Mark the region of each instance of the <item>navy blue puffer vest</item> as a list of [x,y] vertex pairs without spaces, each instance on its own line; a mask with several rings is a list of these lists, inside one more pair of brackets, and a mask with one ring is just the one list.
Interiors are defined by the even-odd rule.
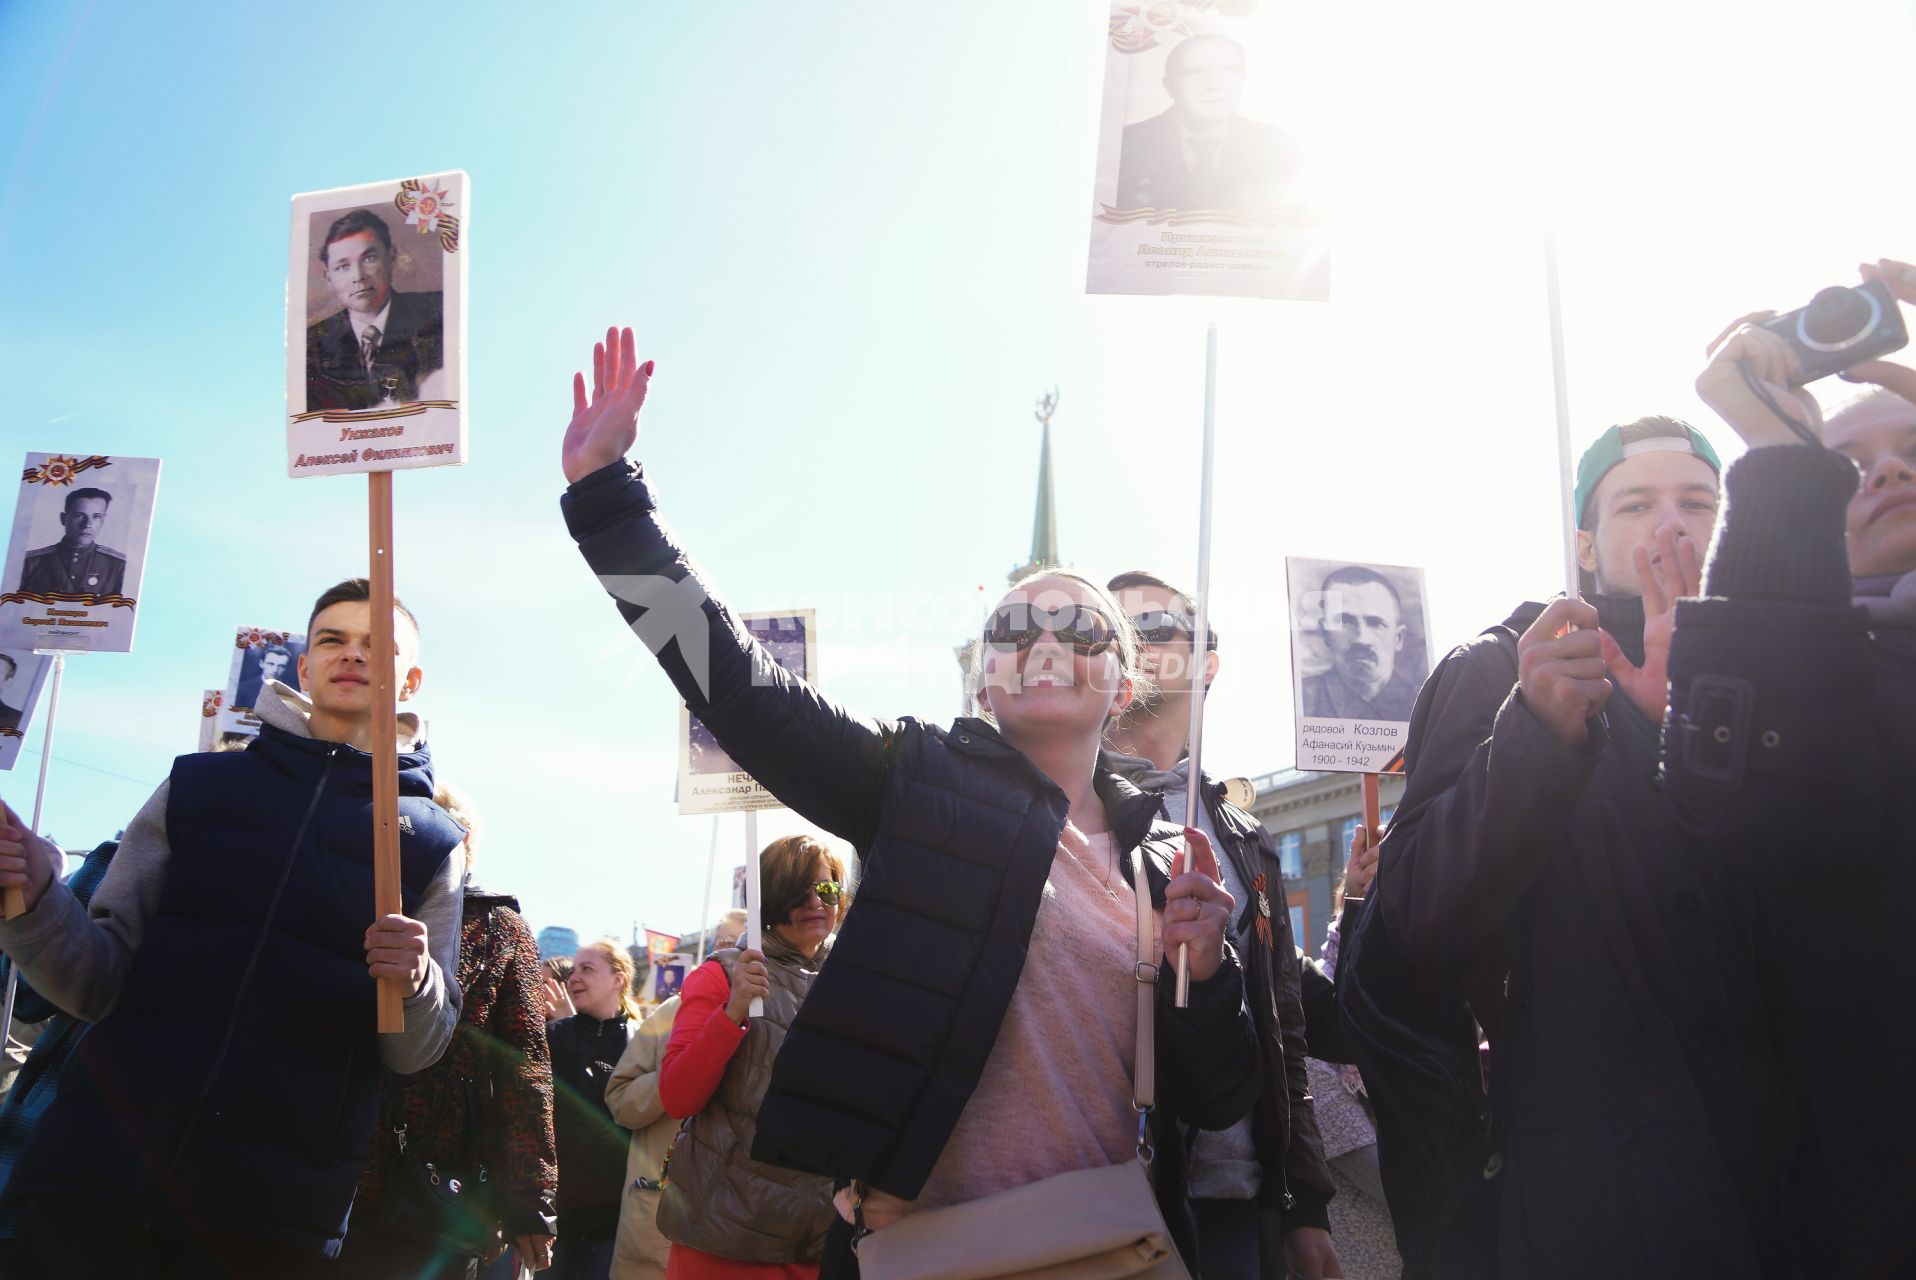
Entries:
[[[373,917],[371,757],[350,747],[293,736],[268,725],[245,753],[182,756],[174,764],[167,807],[168,859],[159,902],[114,1011],[85,1038],[57,1102],[39,1124],[6,1189],[7,1200],[63,1201],[96,1207],[139,1229],[245,1235],[336,1252],[373,1134],[379,1076],[374,983],[367,971],[362,938]],[[464,833],[432,801],[431,757],[423,750],[399,756],[403,901],[409,915]]]

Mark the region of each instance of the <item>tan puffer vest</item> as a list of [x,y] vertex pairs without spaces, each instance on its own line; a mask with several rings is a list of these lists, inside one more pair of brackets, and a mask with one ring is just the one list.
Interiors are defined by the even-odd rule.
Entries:
[[[825,1235],[834,1215],[831,1179],[759,1163],[750,1157],[759,1106],[769,1084],[773,1061],[816,973],[795,958],[768,959],[769,992],[763,1017],[754,1020],[728,1065],[717,1091],[702,1111],[682,1125],[668,1158],[656,1221],[668,1240],[726,1259],[766,1263],[818,1262],[822,1257]],[[713,955],[730,977],[741,953],[729,949]]]

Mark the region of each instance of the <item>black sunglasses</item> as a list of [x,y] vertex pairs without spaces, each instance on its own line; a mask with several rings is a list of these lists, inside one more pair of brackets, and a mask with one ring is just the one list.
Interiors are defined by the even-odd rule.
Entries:
[[1070,604],[1053,611],[1027,604],[1012,604],[1000,608],[989,620],[984,631],[984,643],[994,647],[1023,651],[1033,646],[1041,636],[1048,635],[1077,653],[1089,656],[1104,652],[1116,642],[1116,629],[1105,615],[1089,606]]
[[[1141,641],[1148,644],[1166,644],[1179,640],[1191,640],[1195,633],[1195,620],[1188,614],[1156,610],[1129,616],[1138,633]],[[1214,629],[1207,628],[1207,650],[1216,648],[1217,637]]]
[[1187,615],[1158,610],[1131,615],[1130,619],[1144,642],[1159,644],[1182,638],[1189,638],[1194,634],[1195,622]]

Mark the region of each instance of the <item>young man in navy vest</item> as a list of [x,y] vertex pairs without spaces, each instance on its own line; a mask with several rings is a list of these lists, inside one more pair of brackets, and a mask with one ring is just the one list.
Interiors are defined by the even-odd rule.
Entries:
[[[177,1276],[299,1278],[337,1252],[374,1127],[380,1067],[415,1073],[441,1056],[456,1020],[462,829],[434,804],[431,764],[417,716],[400,714],[399,790],[404,914],[372,917],[371,610],[367,583],[357,579],[329,589],[315,604],[299,669],[304,695],[273,681],[259,697],[262,731],[246,752],[185,755],[128,827],[112,868],[85,909],[57,879],[62,856],[7,808],[0,812],[0,886],[22,889],[28,912],[0,926],[0,944],[35,987],[63,1011],[97,1024],[80,1047],[63,1092],[36,1129],[3,1194],[28,1212],[13,1275],[142,1279]],[[417,623],[398,605],[394,684],[403,703],[419,689]],[[407,992],[403,1033],[376,1033],[374,979],[393,979]]]

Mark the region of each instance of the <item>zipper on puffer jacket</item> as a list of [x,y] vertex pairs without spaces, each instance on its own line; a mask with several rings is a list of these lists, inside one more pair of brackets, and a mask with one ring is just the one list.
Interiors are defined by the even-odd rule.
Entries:
[[[340,748],[336,745],[328,752],[322,773],[298,827],[252,946],[217,1049],[189,1115],[174,1155],[157,1186],[162,1197],[167,1187],[171,1186],[189,1147],[232,1043],[243,1003],[269,935],[299,852],[330,777]],[[142,1229],[151,1230],[157,1225],[161,1204],[157,1198],[147,1215]]]

